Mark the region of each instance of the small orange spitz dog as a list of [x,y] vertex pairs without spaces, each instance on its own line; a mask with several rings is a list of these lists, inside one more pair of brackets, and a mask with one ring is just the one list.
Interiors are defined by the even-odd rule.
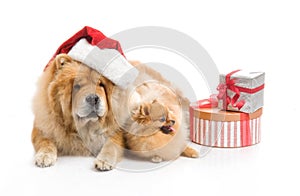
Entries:
[[137,65],[133,63],[139,71],[138,77],[132,85],[125,90],[121,89],[115,89],[113,99],[114,105],[119,105],[114,112],[115,117],[124,131],[125,144],[132,153],[140,157],[149,159],[153,162],[158,162],[172,160],[182,155],[188,157],[194,158],[198,157],[198,152],[195,150],[187,146],[188,137],[189,117],[188,110],[189,106],[189,102],[178,89],[174,88],[172,84],[162,77],[159,73],[147,66],[143,65]]

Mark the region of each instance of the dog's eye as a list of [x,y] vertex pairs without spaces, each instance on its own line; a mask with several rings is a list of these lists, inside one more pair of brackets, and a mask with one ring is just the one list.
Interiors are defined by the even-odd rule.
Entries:
[[104,84],[100,82],[99,85],[100,87],[104,87]]
[[78,90],[82,87],[78,84],[76,84],[73,86],[74,90]]
[[158,120],[161,122],[165,122],[166,120],[165,116],[164,116]]

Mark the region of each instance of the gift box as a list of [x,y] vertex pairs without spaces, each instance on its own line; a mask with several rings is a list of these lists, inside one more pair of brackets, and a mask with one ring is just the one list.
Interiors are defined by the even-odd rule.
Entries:
[[259,108],[263,107],[264,86],[265,72],[249,72],[242,70],[237,70],[227,74],[220,74],[220,83],[218,87],[219,93],[218,97],[219,101],[218,106],[219,108],[224,110],[239,111],[247,113],[252,113],[259,109]]
[[261,122],[262,108],[258,109],[253,113],[246,113],[231,111],[225,111],[218,108],[199,108],[190,106],[190,137],[192,142],[203,145],[207,146],[216,147],[230,148],[250,146],[259,143],[261,138]]

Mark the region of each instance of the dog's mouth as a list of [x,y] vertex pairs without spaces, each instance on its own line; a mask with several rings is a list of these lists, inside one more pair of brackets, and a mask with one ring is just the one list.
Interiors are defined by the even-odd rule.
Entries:
[[168,134],[176,132],[175,131],[175,129],[171,126],[163,126],[159,129],[165,134]]
[[94,111],[93,111],[84,118],[94,119],[92,118],[97,118],[98,120],[98,114]]
[[77,114],[78,119],[85,122],[92,121],[92,122],[96,122],[100,117],[96,111],[93,111],[91,112],[87,115],[84,116],[80,115]]

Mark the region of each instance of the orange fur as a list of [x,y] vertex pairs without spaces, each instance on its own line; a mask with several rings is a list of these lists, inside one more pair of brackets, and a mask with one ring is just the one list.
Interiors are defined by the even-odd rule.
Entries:
[[[52,166],[55,163],[57,156],[68,155],[90,156],[92,155],[96,156],[95,165],[96,169],[101,170],[109,170],[113,168],[122,156],[122,148],[123,144],[122,133],[114,119],[111,107],[111,96],[114,85],[108,80],[95,71],[80,63],[71,59],[70,57],[64,54],[60,54],[52,61],[39,79],[37,92],[34,98],[33,106],[33,110],[35,117],[32,135],[32,142],[36,152],[35,159],[36,165],[42,167]],[[88,109],[87,96],[91,94],[99,97],[100,102],[97,106],[96,115],[87,116]],[[102,109],[98,107],[100,103]]]
[[[193,148],[187,147],[184,141],[184,137],[181,123],[179,119],[176,115],[172,114],[166,106],[158,101],[155,100],[151,103],[143,103],[139,108],[133,115],[132,117],[134,121],[131,125],[126,131],[125,135],[126,143],[127,147],[135,154],[141,157],[147,158],[151,158],[152,162],[159,162],[165,160],[169,160],[177,158],[181,154],[185,156],[194,158],[198,156],[198,154]],[[162,126],[169,126],[173,127],[173,131],[169,133],[164,133],[161,129]],[[142,118],[147,118],[147,121],[139,120]],[[163,121],[159,120],[161,119],[166,119]],[[147,112],[144,112],[145,108]]]
[[[137,61],[132,63],[139,71],[139,75],[135,82],[126,90],[116,89],[114,96],[115,103],[124,106],[123,108],[114,113],[116,118],[125,131],[124,135],[127,147],[127,148],[140,157],[149,158],[154,162],[159,162],[163,160],[169,160],[174,159],[181,155],[194,158],[199,156],[198,155],[197,151],[187,146],[188,123],[189,121],[188,109],[189,103],[188,99],[183,96],[182,93],[169,82],[164,79],[159,73],[144,65],[140,65]],[[174,128],[176,133],[165,134],[160,130],[160,126],[155,119],[158,114],[163,112],[170,119],[175,120]]]

